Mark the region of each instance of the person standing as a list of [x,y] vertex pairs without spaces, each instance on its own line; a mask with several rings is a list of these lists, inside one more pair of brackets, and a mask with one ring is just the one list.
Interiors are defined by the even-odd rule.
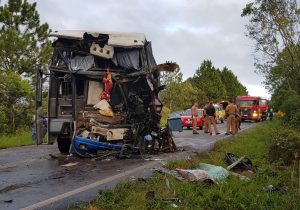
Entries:
[[206,112],[208,116],[209,126],[209,132],[211,136],[212,134],[211,124],[213,124],[214,131],[216,135],[219,135],[220,134],[216,125],[216,121],[215,117],[216,118],[215,114],[216,112],[212,102],[209,102],[209,106],[207,107]]
[[227,124],[227,133],[226,131],[225,135],[230,135],[230,128],[232,131],[233,136],[236,132],[236,128],[235,130],[236,125],[235,122],[235,118],[238,113],[237,105],[233,104],[232,100],[229,100],[229,104],[226,108],[226,112],[228,113]]
[[271,107],[269,114],[269,120],[272,121],[273,119],[274,114],[273,113],[273,109]]
[[204,133],[209,133],[209,118],[206,111],[207,111],[207,107],[209,106],[209,102],[208,101],[204,107]]
[[198,114],[198,103],[196,102],[194,102],[192,108],[191,108],[193,123],[193,134],[200,134],[197,132],[197,128]]
[[241,106],[237,105],[237,110],[238,110],[236,115],[235,116],[235,130],[237,134],[238,132],[241,128],[240,129],[241,123],[241,114],[240,107]]

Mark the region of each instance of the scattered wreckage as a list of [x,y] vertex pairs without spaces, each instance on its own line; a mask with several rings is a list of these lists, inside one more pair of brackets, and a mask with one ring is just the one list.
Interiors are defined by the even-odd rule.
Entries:
[[[160,85],[160,71],[173,71],[179,66],[175,63],[168,63],[157,65],[152,53],[151,42],[147,41],[144,34],[133,33],[88,32],[82,31],[55,31],[50,35],[56,38],[53,44],[53,56],[49,66],[48,121],[48,142],[53,144],[56,140],[61,153],[74,152],[85,156],[90,153],[95,153],[100,150],[108,150],[132,152],[143,152],[147,149],[156,149],[160,151],[175,151],[176,147],[171,134],[169,124],[164,128],[160,127],[161,112],[163,105],[159,97],[159,92],[165,88]],[[37,138],[41,143],[42,135],[42,86],[43,74],[39,71],[37,75],[36,100]]]

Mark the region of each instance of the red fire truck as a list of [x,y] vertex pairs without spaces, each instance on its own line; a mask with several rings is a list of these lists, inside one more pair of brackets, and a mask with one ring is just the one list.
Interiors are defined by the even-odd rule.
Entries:
[[241,114],[242,120],[250,120],[257,121],[266,120],[267,116],[268,105],[267,100],[260,97],[254,96],[238,96],[236,99],[236,103],[239,107],[241,111]]

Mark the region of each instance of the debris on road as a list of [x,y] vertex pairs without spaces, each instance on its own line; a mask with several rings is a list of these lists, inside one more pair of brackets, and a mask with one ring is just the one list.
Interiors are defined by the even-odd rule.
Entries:
[[143,160],[147,161],[164,161],[164,159],[158,158],[147,158]]
[[78,165],[79,162],[73,162],[69,163],[62,165],[60,166],[66,167],[70,167]]
[[56,176],[52,176],[48,178],[52,179],[61,179],[65,177],[66,176],[60,175]]
[[53,159],[58,159],[65,158],[68,156],[61,154],[49,154],[49,156]]

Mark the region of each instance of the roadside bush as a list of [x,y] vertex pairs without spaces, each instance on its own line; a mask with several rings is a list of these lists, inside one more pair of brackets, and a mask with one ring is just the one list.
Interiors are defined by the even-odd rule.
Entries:
[[299,132],[300,130],[300,110],[296,112],[295,112],[294,116],[293,114],[289,122],[290,126],[294,127],[294,128],[298,129]]
[[268,159],[272,162],[282,165],[290,165],[294,159],[294,155],[295,153],[300,151],[300,132],[293,129],[287,128],[281,125],[281,126],[274,128],[271,132],[270,138],[267,142],[267,149]]
[[298,126],[298,125],[300,121],[300,108],[299,106],[300,102],[300,98],[299,94],[295,91],[291,90],[280,89],[272,95],[272,105],[273,105],[275,109],[282,111],[284,114],[283,118],[289,127],[293,127]]
[[32,132],[32,128],[28,126],[21,126],[17,128],[16,131],[16,135],[20,135],[27,134]]

